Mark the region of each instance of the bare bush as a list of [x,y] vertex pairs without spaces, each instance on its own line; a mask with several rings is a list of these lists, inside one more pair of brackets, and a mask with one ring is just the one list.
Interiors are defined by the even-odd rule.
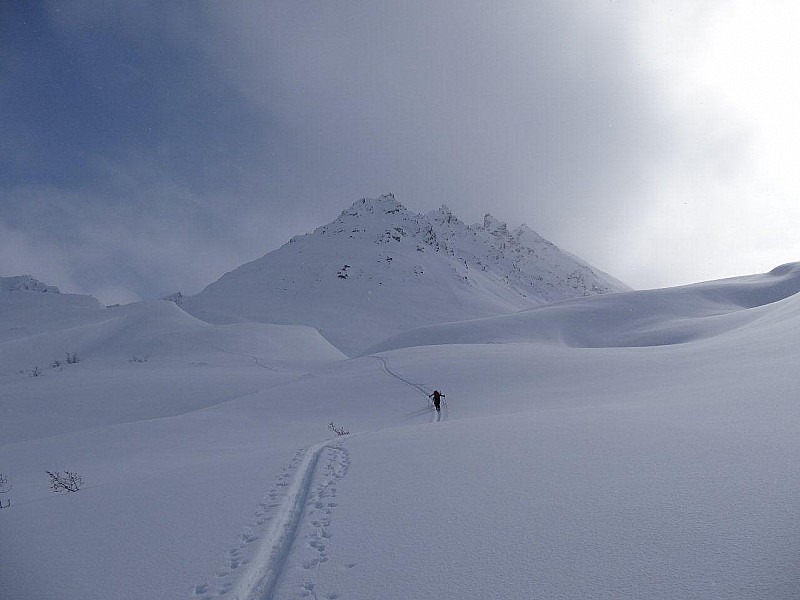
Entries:
[[50,479],[50,487],[53,492],[77,492],[83,485],[83,480],[81,476],[74,472],[66,471],[62,474],[57,471],[55,473],[48,471],[46,472]]
[[51,367],[54,368],[59,368],[62,366],[62,362],[56,359],[51,363]]
[[75,364],[79,362],[80,362],[80,358],[78,357],[77,353],[66,353],[66,357],[65,359],[67,364]]
[[334,432],[338,436],[350,435],[349,434],[350,432],[345,430],[344,427],[339,427],[335,426],[334,422],[330,422],[328,428],[330,430]]
[[[8,495],[13,487],[8,481],[7,477],[0,472],[0,494]],[[0,498],[0,508],[6,508],[10,506],[10,498],[6,499],[5,505],[2,500],[4,499]]]

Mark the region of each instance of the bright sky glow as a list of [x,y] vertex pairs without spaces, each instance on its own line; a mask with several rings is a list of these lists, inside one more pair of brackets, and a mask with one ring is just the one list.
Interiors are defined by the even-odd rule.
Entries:
[[641,221],[633,224],[632,246],[646,249],[644,256],[631,255],[624,270],[631,269],[630,279],[642,285],[664,286],[661,273],[650,271],[653,262],[681,272],[687,281],[762,271],[800,257],[800,178],[797,167],[800,162],[800,83],[796,75],[800,66],[800,7],[794,2],[776,0],[768,2],[723,2],[701,10],[693,3],[667,8],[658,2],[643,13],[638,37],[643,57],[661,78],[671,107],[690,130],[686,152],[653,173],[648,192],[656,201]]
[[634,287],[659,287],[764,271],[800,258],[800,109],[800,4],[788,1],[556,1],[487,3],[444,0],[387,5],[358,1],[301,3],[277,1],[268,3],[142,3],[48,2],[0,6],[0,103],[0,276],[27,273],[69,291],[97,294],[105,303],[156,297],[178,290],[193,294],[223,274],[330,220],[357,198],[391,192],[412,210],[425,212],[445,203],[464,221],[476,222],[488,211],[513,226],[524,222],[557,244]]

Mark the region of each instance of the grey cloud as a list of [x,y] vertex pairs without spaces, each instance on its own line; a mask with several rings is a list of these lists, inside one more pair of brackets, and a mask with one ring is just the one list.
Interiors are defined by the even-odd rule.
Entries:
[[[59,51],[70,57],[81,76],[62,81],[65,108],[37,107],[55,134],[32,134],[31,114],[19,107],[23,124],[10,129],[27,159],[16,159],[17,180],[0,180],[0,224],[31,241],[25,252],[37,254],[37,240],[47,239],[69,258],[62,278],[81,290],[125,297],[154,297],[176,289],[195,291],[225,272],[332,218],[354,199],[392,191],[413,210],[430,210],[445,202],[464,220],[477,221],[487,210],[514,223],[525,221],[546,236],[624,280],[626,275],[613,270],[620,253],[618,236],[630,228],[652,200],[644,195],[654,173],[686,150],[691,133],[663,101],[662,82],[638,64],[629,11],[621,3],[562,1],[484,3],[456,1],[381,3],[352,0],[338,2],[150,3],[98,2],[49,3],[46,21],[58,38],[37,60],[59,76]],[[18,86],[0,83],[0,94],[18,98],[43,83],[23,78]],[[15,161],[13,143],[0,142],[0,160]],[[63,115],[85,123],[85,128],[60,127]],[[18,52],[19,74],[34,59]],[[0,256],[0,272],[20,263]],[[78,98],[85,96],[88,108],[82,112]]]
[[659,107],[658,88],[637,70],[624,19],[606,21],[601,25],[577,3],[559,2],[486,4],[457,2],[407,3],[390,10],[372,3],[352,2],[319,6],[315,12],[295,3],[278,11],[272,3],[255,12],[221,9],[215,20],[227,34],[209,39],[236,40],[237,53],[210,46],[207,53],[225,66],[219,69],[252,101],[277,114],[295,135],[288,146],[296,169],[318,183],[304,194],[309,198],[327,189],[342,197],[388,188],[426,208],[444,199],[471,220],[495,203],[507,208],[508,216],[532,218],[533,224],[558,233],[567,215],[593,221],[611,212],[624,213],[628,203],[643,201],[632,192],[641,186],[649,163],[676,147],[667,114]]
[[196,293],[215,276],[239,261],[246,252],[227,231],[215,236],[211,219],[185,219],[186,203],[163,201],[182,197],[171,187],[147,190],[155,197],[138,203],[121,205],[89,204],[65,195],[60,189],[27,187],[5,197],[6,207],[17,207],[16,213],[5,212],[0,223],[0,265],[4,274],[26,272],[60,287],[65,291],[93,294],[106,303],[156,297],[160,294],[180,289]]

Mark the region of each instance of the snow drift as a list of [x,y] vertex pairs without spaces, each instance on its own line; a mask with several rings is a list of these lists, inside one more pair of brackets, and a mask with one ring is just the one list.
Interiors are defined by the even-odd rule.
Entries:
[[[142,302],[123,306],[103,307],[92,297],[57,293],[53,287],[41,285],[11,286],[0,292],[0,404],[5,407],[4,419],[0,423],[0,441],[9,442],[138,419],[170,416],[210,405],[289,380],[295,369],[304,370],[317,364],[346,358],[312,328],[304,326],[257,324],[213,325],[192,317],[170,301]],[[215,383],[218,379],[229,380],[222,389]]]
[[[797,265],[785,265],[768,274],[676,288],[569,301],[504,317],[417,330],[395,349],[351,360],[275,361],[251,352],[253,339],[216,353],[206,336],[224,336],[231,345],[247,326],[219,328],[181,317],[174,307],[134,306],[115,314],[131,317],[129,329],[107,318],[75,329],[86,342],[87,361],[37,377],[11,372],[0,377],[0,414],[13,423],[0,432],[0,470],[14,483],[11,508],[0,509],[3,558],[0,597],[70,600],[169,598],[262,600],[283,599],[531,598],[756,599],[796,598],[800,589],[798,508],[800,316]],[[44,469],[79,471],[88,485],[76,494],[58,496],[48,490]],[[156,341],[161,360],[120,364],[124,354]],[[435,387],[446,393],[447,412],[440,423],[428,408],[425,393]],[[149,402],[132,402],[128,386],[150,387]],[[48,415],[54,411],[70,425],[47,432]],[[337,439],[326,428],[331,420],[353,432]],[[161,318],[182,334],[159,335]],[[105,403],[86,397],[91,385],[102,391]],[[68,329],[53,323],[53,336]]]
[[569,300],[511,314],[477,320],[424,327],[389,338],[367,350],[366,354],[413,346],[448,344],[475,344],[525,342],[550,343],[589,348],[658,346],[676,344],[712,337],[744,326],[769,314],[767,306],[800,293],[800,263],[792,263],[777,268],[766,274],[734,278],[665,289],[626,292],[612,295]]

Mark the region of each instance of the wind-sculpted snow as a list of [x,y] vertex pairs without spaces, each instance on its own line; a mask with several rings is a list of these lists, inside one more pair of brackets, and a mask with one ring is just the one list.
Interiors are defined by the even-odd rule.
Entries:
[[[231,351],[254,354],[274,360],[335,360],[344,356],[322,338],[317,331],[310,327],[261,324],[213,325],[190,316],[172,302],[154,301],[106,308],[81,302],[76,310],[62,311],[58,326],[47,331],[0,341],[0,369],[7,371],[29,367],[35,364],[45,365],[67,353],[76,353],[84,359],[106,361],[148,356],[156,361],[173,359],[178,356],[209,352],[213,353]],[[49,319],[59,318],[51,306],[31,306],[17,307],[6,303],[1,311],[9,321],[31,318],[40,330]],[[27,328],[21,327],[13,330],[17,332]]]
[[0,423],[0,440],[9,442],[62,433],[81,428],[167,416],[198,409],[282,383],[313,365],[346,358],[312,328],[304,326],[253,324],[212,325],[188,315],[172,302],[158,301],[104,308],[88,297],[26,292],[26,302],[16,303],[16,292],[0,297],[0,312],[6,324],[19,323],[6,331],[7,340],[0,339],[0,404],[6,412]]
[[[45,371],[42,376],[3,372],[0,377],[0,471],[13,485],[9,507],[0,508],[3,560],[0,572],[0,598],[49,600],[230,599],[300,599],[631,598],[650,600],[709,598],[768,600],[798,597],[800,424],[800,301],[797,265],[785,265],[768,274],[678,288],[570,301],[519,313],[510,326],[494,319],[429,330],[426,334],[474,336],[469,343],[410,346],[349,360],[275,360],[269,335],[290,335],[295,329],[201,323],[166,302],[98,310],[103,318],[12,340],[21,356],[37,338],[80,344],[81,362]],[[48,489],[45,469],[79,472],[86,484],[78,493],[57,496]],[[435,422],[426,395],[432,388],[446,393],[450,418]],[[127,362],[124,355],[147,347],[158,360]],[[526,319],[548,311],[556,324],[548,330],[543,320],[526,329]],[[669,340],[682,343],[619,347],[619,342]],[[334,437],[327,425],[332,421],[352,434]]]
[[227,274],[194,297],[183,300],[182,307],[197,317],[217,324],[248,321],[312,325],[344,352],[354,354],[394,333],[429,324],[508,313],[552,301],[626,290],[626,286],[556,247],[525,226],[510,232],[506,226],[487,215],[483,224],[467,226],[445,207],[424,215],[412,213],[390,195],[357,202],[332,222],[307,235],[298,236],[282,247]]
[[792,263],[775,269],[769,273],[665,289],[629,292],[566,301],[502,316],[424,327],[392,337],[367,350],[368,354],[406,347],[446,344],[471,344],[532,342],[564,345],[574,347],[635,347],[673,345],[716,336],[745,326],[757,320],[764,319],[787,304],[800,312],[800,263]]

